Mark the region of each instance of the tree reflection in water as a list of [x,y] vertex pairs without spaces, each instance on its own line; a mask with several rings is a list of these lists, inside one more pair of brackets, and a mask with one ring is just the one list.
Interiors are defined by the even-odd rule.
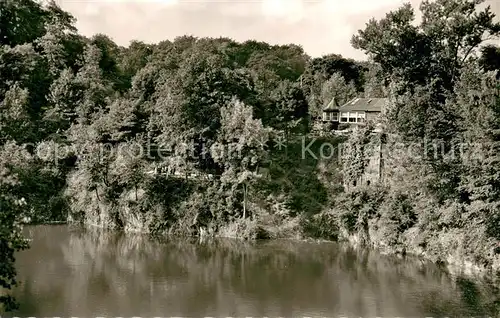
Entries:
[[453,278],[437,267],[414,259],[385,256],[371,250],[356,250],[347,246],[330,243],[311,243],[292,241],[276,241],[252,243],[229,240],[219,240],[211,242],[157,241],[141,235],[117,234],[94,229],[90,230],[72,229],[65,226],[39,226],[28,228],[28,235],[33,238],[32,249],[19,253],[18,262],[21,284],[15,293],[23,307],[15,315],[48,316],[199,316],[339,316],[432,316],[495,315],[499,313],[498,290],[460,278]]

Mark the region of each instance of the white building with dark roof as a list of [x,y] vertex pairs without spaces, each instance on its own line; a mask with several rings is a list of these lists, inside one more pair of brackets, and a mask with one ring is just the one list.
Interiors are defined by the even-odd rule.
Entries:
[[323,110],[322,118],[323,122],[331,122],[337,124],[348,124],[355,125],[364,124],[368,121],[376,121],[385,110],[388,100],[387,98],[355,98],[340,107],[334,97],[327,106]]

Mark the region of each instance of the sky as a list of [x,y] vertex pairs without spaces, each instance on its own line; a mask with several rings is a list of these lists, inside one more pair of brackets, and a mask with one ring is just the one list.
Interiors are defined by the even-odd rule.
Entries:
[[[180,35],[193,35],[199,37],[228,37],[240,42],[251,39],[276,44],[294,43],[302,46],[306,53],[314,57],[333,53],[356,59],[364,59],[364,54],[350,46],[350,38],[371,18],[381,18],[389,11],[395,9],[408,0],[56,0],[62,8],[71,13],[77,18],[77,27],[82,34],[89,36],[98,33],[103,33],[109,36],[120,45],[127,46],[131,40],[139,40],[149,43],[156,43],[165,40],[171,40]],[[487,0],[495,12],[500,16],[500,0]],[[421,0],[409,0],[414,6],[418,6]]]

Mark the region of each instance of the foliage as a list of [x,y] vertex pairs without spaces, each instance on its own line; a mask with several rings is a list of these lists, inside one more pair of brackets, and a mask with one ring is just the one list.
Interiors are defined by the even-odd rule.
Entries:
[[[479,9],[480,0],[430,0],[421,3],[422,21],[415,24],[415,13],[409,4],[369,23],[353,37],[352,44],[369,55],[369,62],[358,62],[333,54],[311,59],[298,45],[272,45],[256,41],[236,42],[227,38],[197,38],[189,35],[151,45],[136,41],[123,48],[104,35],[87,38],[77,34],[74,18],[55,4],[24,0],[1,2],[0,85],[0,243],[3,247],[0,280],[6,289],[14,285],[13,252],[25,246],[18,227],[23,216],[37,222],[68,220],[128,231],[143,231],[161,235],[195,235],[243,232],[249,238],[303,235],[340,239],[357,234],[366,243],[424,252],[442,258],[457,247],[470,259],[492,267],[499,262],[497,252],[500,192],[498,155],[499,127],[498,46],[481,46],[484,41],[499,34],[500,28],[489,8]],[[332,135],[318,140],[310,132],[321,110],[334,96],[339,104],[362,94],[368,97],[388,97],[390,104],[382,121],[383,135],[370,124],[353,132],[341,146],[342,138]],[[431,157],[389,153],[384,160],[384,177],[378,185],[360,186],[358,181],[366,172],[369,160],[379,147],[415,143],[423,154],[442,144],[444,152]],[[343,150],[342,163],[333,156],[327,159],[320,156],[326,145]],[[459,157],[449,155],[463,144],[469,146]],[[469,238],[465,244],[452,237]]]
[[266,108],[262,117],[264,124],[274,128],[285,133],[285,135],[306,133],[308,125],[308,107],[305,95],[298,84],[286,80],[281,82],[275,90],[271,94],[270,105]]
[[[21,182],[19,174],[29,165],[31,157],[26,150],[12,142],[8,142],[0,147],[0,255],[2,259],[0,269],[0,288],[5,289],[9,289],[16,285],[15,255],[14,253],[27,247],[27,243],[22,234],[21,222],[26,214],[26,201],[20,188]],[[16,308],[16,304],[14,300],[11,296],[2,294],[0,297],[0,307],[9,310]]]
[[382,98],[387,97],[387,87],[386,78],[384,78],[384,74],[380,65],[373,63],[369,65],[368,69],[365,73],[365,79],[364,92],[366,98]]
[[222,185],[227,184],[231,185],[233,194],[238,185],[243,185],[243,219],[246,216],[247,194],[249,184],[253,184],[259,176],[256,169],[262,164],[262,160],[266,158],[265,147],[268,142],[270,130],[263,127],[261,121],[253,119],[252,114],[252,109],[237,100],[233,100],[233,103],[221,109],[221,130],[217,142],[212,145],[211,152],[215,162],[224,162],[224,170],[221,176]]
[[[347,83],[344,78],[340,73],[335,73],[322,85],[321,95],[322,105],[327,105],[334,97],[340,107],[357,96],[357,91],[353,82]],[[318,113],[321,114],[321,112]]]
[[483,69],[485,71],[496,71],[498,80],[500,76],[499,74],[500,66],[500,48],[496,46],[492,45],[486,45],[481,48],[481,55],[479,59],[479,64]]
[[369,145],[373,138],[372,132],[374,128],[370,125],[368,125],[359,129],[355,129],[347,141],[348,142],[342,144],[342,162],[343,168],[342,170],[344,183],[349,186],[350,185],[356,186],[364,172],[369,160],[373,150]]
[[361,92],[363,89],[365,79],[364,77],[365,67],[363,63],[344,58],[339,55],[331,54],[333,55],[326,55],[320,58],[314,58],[308,63],[301,79],[301,84],[308,102],[311,116],[316,117],[321,116],[321,110],[331,99],[336,94],[341,100],[340,105],[343,99],[348,99],[354,95]]
[[[390,104],[386,113],[385,129],[392,140],[386,144],[383,182],[388,188],[376,216],[369,220],[370,237],[373,244],[420,253],[439,259],[465,258],[474,263],[498,269],[498,219],[497,178],[498,84],[496,59],[497,49],[492,45],[481,48],[483,42],[499,35],[500,27],[489,8],[479,8],[482,1],[468,0],[452,1],[451,0],[423,1],[420,7],[422,15],[421,23],[415,23],[415,14],[409,3],[378,21],[373,19],[351,40],[354,46],[365,51],[383,74],[382,78],[387,85]],[[343,174],[357,178],[364,170],[359,159],[345,167]],[[364,141],[355,139],[355,135],[350,138],[355,145],[348,153],[348,158],[358,158]],[[391,147],[396,144],[407,150],[412,146],[417,152],[396,152]],[[359,194],[346,201],[357,201]],[[462,244],[459,237],[469,239]]]

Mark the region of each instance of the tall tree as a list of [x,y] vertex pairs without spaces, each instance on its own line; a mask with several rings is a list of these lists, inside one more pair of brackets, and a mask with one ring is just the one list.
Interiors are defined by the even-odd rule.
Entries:
[[146,65],[153,52],[153,46],[144,43],[139,41],[131,41],[130,46],[120,51],[120,55],[118,67],[119,67],[124,78],[124,85],[126,85],[126,88],[130,88],[132,79],[137,73],[141,69]]
[[463,66],[467,64],[481,43],[487,39],[500,33],[500,23],[494,22],[494,15],[488,7],[480,11],[478,6],[483,0],[443,0],[429,1],[425,0],[420,6],[422,13],[422,22],[418,25],[414,24],[415,16],[414,11],[409,3],[390,13],[380,20],[371,19],[365,29],[360,31],[352,39],[353,46],[366,52],[375,62],[379,64],[392,80],[398,83],[398,90],[394,94],[419,94],[425,91],[429,92],[426,103],[417,98],[410,97],[418,107],[412,109],[413,116],[426,119],[418,123],[411,131],[417,135],[410,136],[401,123],[407,121],[408,107],[405,103],[396,103],[392,113],[392,119],[399,132],[407,137],[418,138],[453,138],[452,129],[446,128],[454,119],[453,109],[445,106],[447,97],[453,93],[454,84]]
[[424,0],[420,6],[422,14],[422,21],[420,25],[414,25],[415,16],[414,11],[410,4],[406,4],[399,9],[388,13],[385,18],[378,21],[374,19],[370,20],[365,29],[360,31],[352,39],[353,46],[364,51],[389,74],[393,74],[410,83],[422,85],[428,84],[433,80],[439,80],[439,86],[446,91],[451,91],[455,80],[460,73],[460,69],[479,46],[484,41],[500,34],[500,23],[494,22],[494,16],[489,7],[479,11],[478,5],[485,0],[438,0],[434,1]]
[[305,133],[308,125],[308,105],[305,96],[298,83],[286,80],[279,83],[278,87],[275,88],[271,94],[270,103],[264,110],[263,119],[263,123],[267,126],[274,128],[283,132],[286,138],[292,133]]
[[233,195],[237,195],[240,186],[243,193],[243,219],[247,215],[246,211],[247,203],[248,187],[259,177],[257,173],[257,167],[266,155],[266,151],[265,147],[269,139],[270,130],[262,125],[261,121],[253,118],[252,113],[252,108],[237,100],[233,99],[231,103],[221,109],[221,130],[216,141],[211,148],[211,152],[213,157],[216,162],[221,162],[224,167],[224,171],[221,177],[222,184],[229,184]]
[[0,44],[3,45],[14,46],[31,42],[44,34],[44,24],[47,12],[44,9],[40,3],[30,0],[21,0],[19,1],[4,1],[0,2],[0,22],[0,35]]
[[112,88],[109,81],[104,78],[102,71],[99,65],[101,58],[101,52],[97,46],[88,44],[84,54],[83,64],[75,77],[75,84],[78,88],[83,90],[82,92],[81,99],[76,106],[75,110],[79,120],[85,124],[90,123],[94,114],[101,110],[103,110],[107,102],[107,98],[112,94]]
[[479,60],[479,63],[483,69],[483,70],[488,71],[497,71],[497,78],[500,78],[500,47],[492,45],[487,45],[481,48],[481,56]]
[[457,96],[454,103],[460,108],[461,122],[464,130],[463,135],[464,149],[462,161],[464,171],[461,186],[466,201],[471,204],[468,210],[471,217],[478,219],[481,224],[486,227],[486,234],[497,241],[500,241],[500,229],[498,225],[500,221],[500,128],[500,84],[494,71],[485,73],[476,65],[471,65],[463,73],[457,86]]
[[[0,260],[0,288],[9,290],[17,284],[16,278],[15,261],[15,252],[27,248],[27,242],[23,237],[21,225],[26,207],[23,206],[26,202],[19,191],[21,184],[20,174],[26,169],[32,158],[26,150],[12,142],[8,142],[0,146]],[[17,308],[17,304],[11,296],[3,293],[0,297],[0,310],[4,309],[8,311]]]
[[365,72],[365,76],[364,91],[366,98],[382,98],[387,96],[386,80],[382,71],[382,69],[379,64],[374,63],[370,63],[368,67],[368,71]]
[[324,78],[329,78],[336,73],[340,73],[345,78],[347,82],[353,81],[358,90],[362,89],[363,81],[363,74],[364,68],[362,64],[350,59],[345,58],[339,55],[333,54],[326,55],[319,58],[315,58],[309,61],[304,72],[304,77],[303,81],[307,86],[309,79],[313,78],[315,74],[321,74]]
[[10,140],[14,140],[20,143],[29,142],[33,140],[34,129],[32,121],[29,114],[29,92],[25,89],[21,89],[18,85],[14,85],[7,92],[2,102],[0,102],[0,145]]
[[[353,82],[347,82],[344,78],[340,73],[334,73],[327,81],[323,83],[321,94],[321,99],[323,107],[327,105],[334,97],[339,104],[342,105],[346,103],[350,100],[356,97],[357,93],[355,86]],[[315,111],[321,114],[321,109]]]

